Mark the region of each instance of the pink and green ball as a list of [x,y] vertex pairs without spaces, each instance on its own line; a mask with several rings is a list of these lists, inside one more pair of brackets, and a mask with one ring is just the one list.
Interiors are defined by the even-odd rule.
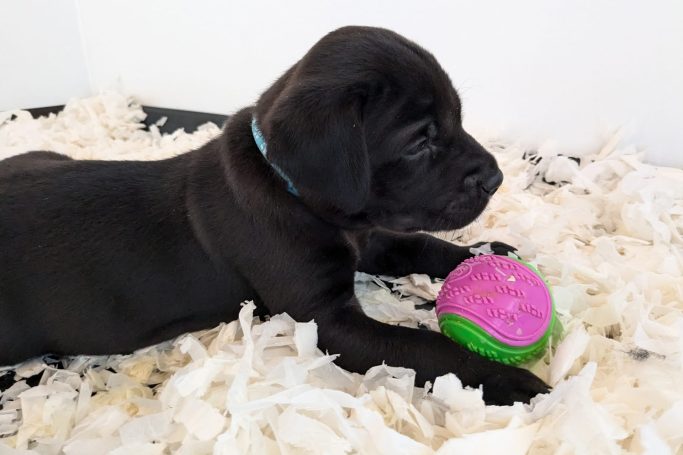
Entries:
[[544,277],[531,265],[514,258],[496,255],[481,255],[466,260],[450,273],[446,279],[437,299],[436,310],[442,333],[470,350],[493,360],[512,365],[517,365],[541,356],[548,346],[551,334],[558,325],[551,290]]

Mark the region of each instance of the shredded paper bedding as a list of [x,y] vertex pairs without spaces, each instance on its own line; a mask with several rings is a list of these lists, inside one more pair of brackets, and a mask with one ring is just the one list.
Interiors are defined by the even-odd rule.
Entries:
[[[534,150],[496,140],[482,141],[495,155],[507,178],[480,220],[464,230],[442,235],[463,244],[496,240],[519,246],[521,256],[538,266],[551,283],[564,333],[554,349],[528,367],[554,387],[551,393],[537,397],[530,403],[505,407],[485,406],[480,389],[463,388],[456,375],[441,376],[426,388],[414,387],[414,372],[399,365],[378,365],[363,375],[345,371],[334,364],[335,355],[317,349],[317,327],[314,321],[295,321],[283,313],[261,323],[254,315],[255,304],[245,301],[238,320],[144,349],[131,355],[31,360],[3,373],[11,379],[0,395],[0,455],[180,454],[184,455],[264,453],[307,454],[559,454],[682,453],[683,437],[683,170],[646,165],[634,148],[621,145],[616,135],[598,151],[585,151],[579,160],[557,155],[550,146]],[[220,132],[216,125],[206,124],[191,135],[180,130],[163,136],[156,125],[144,130],[141,106],[121,95],[112,93],[70,102],[61,114],[35,119],[21,111],[0,113],[0,159],[31,150],[53,150],[80,159],[161,159],[198,147]],[[441,284],[423,275],[380,277],[358,274],[356,280],[357,293],[368,316],[389,323],[438,330],[434,310],[422,303],[433,300]]]

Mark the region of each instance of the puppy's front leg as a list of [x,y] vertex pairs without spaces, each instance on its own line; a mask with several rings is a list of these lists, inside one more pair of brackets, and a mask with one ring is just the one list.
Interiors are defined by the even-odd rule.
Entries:
[[[318,232],[318,237],[308,237],[306,245],[289,242],[271,242],[266,235],[250,250],[245,250],[238,256],[243,270],[265,305],[274,314],[285,312],[299,322],[314,320],[318,325],[319,348],[332,354],[339,354],[338,365],[362,374],[372,367],[384,363],[415,369],[419,385],[444,374],[455,373],[464,384],[476,387],[483,384],[485,401],[501,404],[528,400],[535,395],[548,390],[543,382],[527,371],[492,362],[461,347],[440,333],[384,324],[370,318],[364,314],[354,294],[354,271],[356,267],[356,256],[345,237]],[[264,256],[273,259],[264,263]],[[317,239],[321,240],[320,244],[312,244]]]
[[315,315],[315,319],[319,326],[319,346],[330,353],[340,353],[337,364],[349,370],[361,373],[383,362],[389,365],[413,368],[416,372],[416,380],[420,386],[426,381],[432,381],[438,376],[449,373],[455,373],[465,385],[476,387],[483,384],[484,400],[490,404],[510,404],[516,401],[528,402],[536,394],[547,392],[548,388],[542,381],[528,371],[493,362],[475,354],[454,343],[440,333],[384,324],[365,316],[355,298]]
[[[362,272],[373,274],[383,274],[401,276],[413,273],[423,273],[433,277],[444,278],[459,264],[473,255],[469,252],[470,246],[458,246],[427,234],[399,234],[383,231],[374,231],[369,236],[367,244],[361,253],[361,258],[358,269]],[[509,251],[514,251],[513,247],[500,242],[491,242],[492,248],[495,253],[505,255]]]

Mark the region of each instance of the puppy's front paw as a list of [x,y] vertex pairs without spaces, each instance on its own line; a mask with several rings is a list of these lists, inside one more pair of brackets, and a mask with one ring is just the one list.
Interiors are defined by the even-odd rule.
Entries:
[[488,376],[482,378],[481,383],[483,386],[483,397],[486,404],[501,405],[510,405],[516,402],[528,403],[535,395],[549,392],[549,387],[540,379],[528,371],[520,368],[512,367],[500,364],[495,367]]
[[498,255],[507,256],[508,252],[511,252],[517,255],[517,249],[510,245],[506,244],[502,242],[495,241],[493,242],[479,242],[473,245],[469,246],[469,248],[477,248],[489,243],[494,254]]

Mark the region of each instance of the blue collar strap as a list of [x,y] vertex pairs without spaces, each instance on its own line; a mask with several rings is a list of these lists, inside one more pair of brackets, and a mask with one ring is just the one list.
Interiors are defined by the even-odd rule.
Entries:
[[299,196],[298,192],[290,178],[275,164],[268,160],[267,155],[267,146],[266,141],[257,123],[256,117],[253,115],[251,125],[252,133],[256,144],[265,159],[276,172],[287,184],[287,191],[295,196]]

